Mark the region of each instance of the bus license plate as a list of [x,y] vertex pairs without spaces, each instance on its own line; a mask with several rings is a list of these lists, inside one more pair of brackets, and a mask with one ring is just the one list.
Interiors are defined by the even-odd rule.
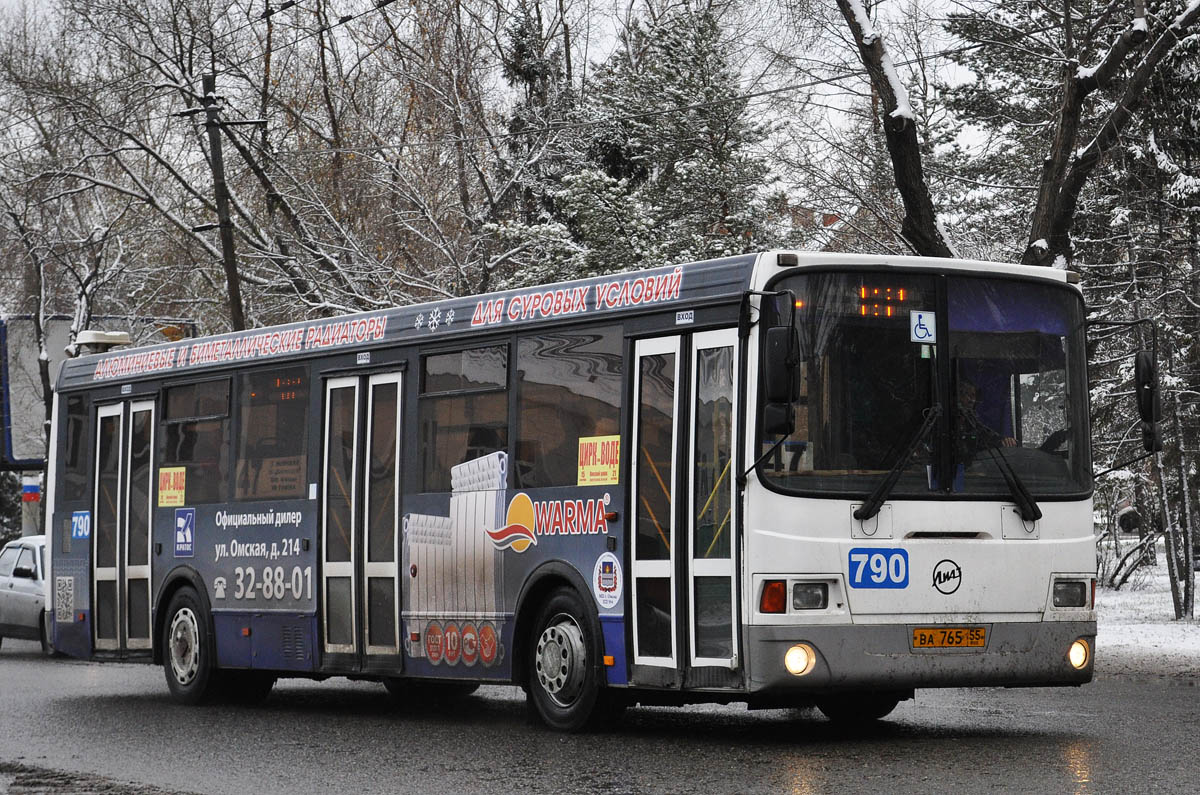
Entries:
[[986,627],[918,627],[913,630],[912,644],[913,648],[921,649],[930,648],[984,648],[986,644]]

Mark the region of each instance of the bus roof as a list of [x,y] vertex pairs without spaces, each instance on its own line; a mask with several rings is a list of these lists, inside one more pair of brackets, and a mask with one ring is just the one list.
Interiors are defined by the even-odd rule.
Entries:
[[351,314],[84,356],[63,362],[57,389],[64,390],[213,371],[232,366],[362,350],[394,344],[452,340],[461,336],[565,319],[602,319],[619,313],[740,299],[746,289],[759,288],[772,276],[789,267],[843,267],[926,268],[1002,274],[1066,282],[1066,273],[1047,268],[986,262],[893,256],[774,251],[691,263]]

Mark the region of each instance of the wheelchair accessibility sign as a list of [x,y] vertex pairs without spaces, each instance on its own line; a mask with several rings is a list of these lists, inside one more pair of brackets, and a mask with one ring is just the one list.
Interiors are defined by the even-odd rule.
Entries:
[[912,342],[929,344],[936,343],[936,321],[934,312],[920,311],[911,311],[910,316],[910,338]]

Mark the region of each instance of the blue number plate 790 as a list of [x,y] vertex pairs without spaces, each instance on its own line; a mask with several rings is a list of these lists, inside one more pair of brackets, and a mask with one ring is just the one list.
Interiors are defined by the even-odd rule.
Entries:
[[854,548],[849,551],[848,563],[849,583],[851,588],[902,589],[908,587],[909,575],[908,555],[906,549],[896,548]]

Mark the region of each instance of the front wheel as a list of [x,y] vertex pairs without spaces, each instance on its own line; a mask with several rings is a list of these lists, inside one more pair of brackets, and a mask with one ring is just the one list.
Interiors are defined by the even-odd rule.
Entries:
[[163,660],[165,677],[172,696],[181,703],[195,705],[209,700],[214,694],[213,650],[209,646],[208,613],[195,590],[186,586],[173,595],[168,608],[163,639]]
[[562,588],[552,593],[538,614],[529,646],[528,669],[528,697],[541,720],[552,728],[563,731],[577,731],[590,728],[609,714],[597,674],[600,646],[582,600],[573,589]]

